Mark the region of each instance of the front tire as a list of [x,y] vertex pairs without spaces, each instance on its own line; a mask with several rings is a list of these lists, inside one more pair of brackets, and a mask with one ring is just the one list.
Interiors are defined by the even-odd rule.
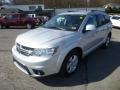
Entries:
[[26,26],[27,29],[32,29],[32,25],[29,23],[27,23]]
[[3,27],[0,23],[0,29],[4,28]]
[[9,26],[5,26],[6,29],[9,29],[11,27]]
[[66,57],[63,63],[59,74],[63,77],[67,77],[73,74],[78,68],[80,61],[80,53],[78,51],[74,50],[75,51],[70,52]]

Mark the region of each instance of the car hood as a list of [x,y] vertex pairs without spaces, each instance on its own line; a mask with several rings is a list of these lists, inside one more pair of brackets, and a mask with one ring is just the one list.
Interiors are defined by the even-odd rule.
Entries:
[[68,37],[72,35],[74,35],[72,34],[76,32],[68,31],[56,30],[52,29],[54,30],[50,29],[42,28],[38,28],[33,30],[32,30],[22,34],[17,37],[16,42],[24,46],[27,46],[33,48],[37,48],[44,47],[42,46],[48,47],[46,44],[50,43],[50,45],[53,41],[54,43],[59,42],[60,44],[60,41],[64,41],[64,40],[66,36]]

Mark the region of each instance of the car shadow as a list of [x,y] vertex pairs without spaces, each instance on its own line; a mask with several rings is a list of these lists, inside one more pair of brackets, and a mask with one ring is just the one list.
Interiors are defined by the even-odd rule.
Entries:
[[97,82],[102,80],[106,78],[114,72],[120,65],[120,42],[118,42],[112,41],[111,44],[108,49],[104,49],[106,50],[100,48],[96,50],[92,53],[87,56],[81,63],[80,67],[77,71],[77,72],[73,74],[73,75],[68,78],[61,78],[56,75],[53,75],[45,77],[40,78],[36,78],[36,80],[46,85],[54,87],[59,87],[70,86],[74,86],[86,84],[94,82]]
[[[3,27],[5,28],[2,29],[28,29],[24,26],[12,26],[8,28]],[[32,29],[34,29],[40,27],[38,26],[34,26],[36,27]]]
[[112,27],[118,30],[120,29],[120,27],[114,27],[116,26]]

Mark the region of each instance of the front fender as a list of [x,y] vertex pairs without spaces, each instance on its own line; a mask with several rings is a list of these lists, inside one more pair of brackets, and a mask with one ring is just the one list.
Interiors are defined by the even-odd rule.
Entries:
[[62,64],[65,58],[70,52],[71,51],[74,49],[79,47],[80,48],[82,49],[82,45],[81,48],[80,45],[77,43],[73,43],[73,44],[68,45],[70,46],[63,47],[66,48],[62,50],[59,56],[57,63],[57,70],[60,71]]

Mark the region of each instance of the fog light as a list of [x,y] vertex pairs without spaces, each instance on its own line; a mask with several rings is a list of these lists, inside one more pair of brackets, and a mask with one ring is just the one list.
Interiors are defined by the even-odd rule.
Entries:
[[34,70],[33,68],[34,73],[37,75],[44,75],[44,72],[40,70]]

